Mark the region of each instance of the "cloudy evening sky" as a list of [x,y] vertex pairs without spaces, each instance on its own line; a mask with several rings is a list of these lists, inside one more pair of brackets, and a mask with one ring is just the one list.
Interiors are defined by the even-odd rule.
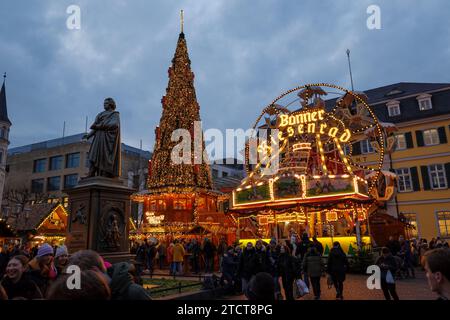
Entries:
[[[167,70],[173,56],[179,31],[179,10],[185,10],[185,31],[204,128],[249,128],[262,108],[282,92],[298,85],[313,82],[327,82],[350,88],[345,49],[351,49],[355,89],[363,90],[398,82],[450,82],[450,4],[449,0],[359,1],[242,0],[134,0],[6,1],[0,2],[0,72],[7,72],[7,92],[9,117],[13,124],[10,137],[12,147],[60,137],[66,120],[66,135],[84,132],[86,115],[90,125],[97,113],[101,111],[104,97],[111,96],[116,100],[121,116],[123,142],[138,147],[141,138],[144,149],[152,150],[154,141],[154,130],[161,116],[161,99],[167,85]],[[67,6],[75,4],[81,8],[81,30],[70,30],[66,28]],[[381,30],[368,30],[366,8],[373,3],[381,7]]]

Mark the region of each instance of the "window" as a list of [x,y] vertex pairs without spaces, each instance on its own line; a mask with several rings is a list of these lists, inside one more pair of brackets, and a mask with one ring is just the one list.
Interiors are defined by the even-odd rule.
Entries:
[[443,189],[447,188],[446,174],[444,165],[440,164],[435,164],[437,165],[431,165],[428,167],[431,186],[434,189]]
[[139,189],[139,185],[140,175],[138,174],[134,174],[132,180],[132,187],[135,189]]
[[63,156],[53,156],[55,157],[51,157],[50,160],[49,170],[57,170],[62,169]]
[[373,153],[374,151],[372,145],[370,144],[370,140],[366,139],[367,140],[363,140],[359,143],[361,143],[361,152],[362,154]]
[[179,198],[181,199],[174,199],[173,204],[174,209],[177,210],[183,210],[188,209],[188,206],[187,199]]
[[407,149],[407,145],[406,138],[404,134],[400,134],[396,135],[396,150],[402,150]]
[[409,239],[414,238],[418,239],[418,231],[417,218],[415,213],[403,213],[403,214],[406,219],[406,221],[409,225],[409,227],[407,229],[408,237]]
[[78,182],[78,174],[72,174],[70,175],[65,175],[64,178],[64,188],[68,189],[72,188],[76,186]]
[[227,177],[228,176],[228,172],[222,172],[222,177]]
[[31,192],[34,193],[43,193],[44,189],[44,179],[33,179],[31,185]]
[[432,109],[431,99],[427,98],[429,99],[420,100],[418,101],[419,103],[419,109],[422,111],[428,110]]
[[66,155],[66,168],[75,168],[79,167],[80,163],[80,153],[72,153]]
[[401,192],[408,192],[413,191],[412,185],[412,181],[411,177],[410,170],[409,168],[402,168],[400,169],[396,169],[396,173],[398,177],[398,191]]
[[424,143],[426,145],[434,145],[439,144],[439,137],[438,130],[436,129],[431,129],[423,131]]
[[47,191],[58,191],[60,190],[61,178],[58,176],[54,177],[52,177],[48,178]]
[[439,229],[439,233],[441,237],[450,237],[450,211],[444,211],[440,212],[437,212],[437,216]]
[[401,114],[400,109],[400,104],[398,103],[392,103],[387,105],[389,117],[392,117],[397,116]]
[[33,171],[35,173],[40,172],[44,172],[46,168],[46,159],[37,159],[39,160],[34,160]]
[[212,174],[213,178],[217,178],[219,173],[220,172],[216,169],[212,169]]

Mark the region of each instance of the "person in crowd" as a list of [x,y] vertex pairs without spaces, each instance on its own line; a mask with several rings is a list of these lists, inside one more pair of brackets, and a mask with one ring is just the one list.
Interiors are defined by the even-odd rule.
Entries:
[[275,239],[274,238],[270,240],[269,246],[267,250],[267,269],[268,273],[272,275],[274,283],[275,296],[277,300],[282,298],[281,297],[281,289],[279,283],[278,263],[279,253],[280,250]]
[[184,259],[185,251],[185,250],[182,244],[177,240],[174,241],[173,254],[174,270],[174,274],[181,274],[182,272],[182,267]]
[[321,257],[323,255],[324,251],[323,245],[318,240],[316,236],[314,236],[313,239],[312,247],[313,245],[317,250],[317,251]]
[[294,300],[293,291],[293,285],[295,278],[295,273],[294,258],[291,254],[290,250],[286,245],[282,245],[279,247],[278,268],[278,273],[281,278],[286,300]]
[[395,276],[397,268],[397,265],[395,260],[388,247],[383,247],[382,250],[382,255],[377,259],[376,264],[380,267],[381,273],[381,287],[386,300],[399,300],[396,290],[395,281]]
[[221,238],[221,239],[218,246],[217,251],[218,256],[219,260],[219,269],[222,273],[222,261],[224,257],[224,255],[227,251],[228,249],[228,245],[226,242],[225,238]]
[[395,240],[393,236],[390,236],[387,244],[386,245],[386,246],[390,251],[393,256],[396,256],[397,254],[400,250],[401,249],[400,244],[398,240]]
[[68,264],[68,251],[66,246],[65,245],[61,245],[56,249],[55,258],[55,267],[57,271],[58,276],[63,274],[65,269]]
[[111,300],[111,292],[106,279],[93,270],[85,270],[80,273],[80,290],[69,288],[67,284],[68,280],[70,283],[69,274],[65,274],[57,279],[50,287],[48,291],[47,298],[49,300]]
[[11,258],[7,266],[5,275],[1,281],[0,284],[4,289],[8,299],[15,299],[20,298],[29,300],[34,299],[42,299],[43,297],[41,292],[38,287],[34,281],[30,280],[29,276],[25,272],[28,266],[28,258],[22,255],[18,255]]
[[199,265],[200,253],[201,255],[201,249],[197,239],[193,239],[191,243],[190,251],[191,255],[192,266],[192,270],[194,274],[198,274],[200,270]]
[[167,251],[167,249],[166,245],[162,240],[161,243],[159,245],[157,250],[159,258],[159,267],[161,271],[164,268]]
[[428,246],[430,250],[435,249],[436,239],[433,237],[430,241]]
[[54,252],[52,247],[47,243],[43,243],[39,248],[36,257],[31,260],[28,264],[28,269],[27,273],[31,280],[34,281],[39,288],[43,296],[45,297],[47,289],[51,281],[55,280],[57,275],[57,271],[54,265]]
[[254,274],[261,272],[266,272],[268,269],[267,264],[268,266],[267,260],[267,256],[266,249],[261,239],[256,240],[255,249],[255,259]]
[[175,264],[173,260],[174,243],[172,242],[171,242],[167,250],[167,259],[169,266],[169,275],[174,275],[175,273]]
[[231,246],[227,248],[227,250],[223,255],[221,268],[222,272],[221,281],[222,284],[226,283],[224,287],[229,293],[234,287],[234,280],[237,267],[238,263],[235,258],[234,252],[234,248]]
[[319,300],[321,295],[320,279],[322,275],[323,269],[322,257],[316,246],[311,246],[308,251],[304,258],[302,263],[302,267],[305,273],[308,274],[313,290],[315,300]]
[[146,249],[144,242],[143,242],[139,244],[138,245],[136,249],[135,258],[136,272],[139,277],[142,275],[146,259],[146,253],[145,249]]
[[69,265],[76,265],[83,271],[91,270],[97,273],[104,278],[111,291],[111,300],[149,300],[151,299],[144,288],[138,284],[134,283],[132,275],[130,273],[130,264],[126,262],[122,262],[114,264],[107,269],[103,260],[99,254],[92,250],[80,250],[69,257]]
[[154,272],[154,263],[157,250],[156,248],[156,244],[152,241],[148,242],[147,243],[146,249],[147,259],[147,268],[149,271],[151,276]]
[[427,280],[431,291],[439,295],[438,300],[450,300],[450,249],[446,248],[438,248],[425,253],[423,262],[426,273]]
[[348,262],[346,254],[343,251],[341,247],[339,242],[333,242],[333,247],[330,251],[328,258],[327,267],[327,273],[331,276],[334,286],[336,290],[336,300],[343,300],[343,284],[345,280],[347,268],[348,268]]
[[305,231],[302,235],[301,240],[298,245],[297,248],[296,252],[293,254],[301,259],[299,260],[303,260],[304,257],[307,252],[309,247],[312,245],[311,241],[310,241],[307,233]]
[[408,278],[410,277],[415,278],[415,273],[414,264],[411,246],[409,241],[404,241],[402,247],[400,251],[403,258],[403,263],[407,279]]
[[256,261],[255,253],[255,249],[252,243],[248,242],[246,247],[243,251],[239,262],[238,273],[239,277],[242,282],[242,292],[246,292],[248,284],[253,276],[255,275],[255,259]]
[[213,272],[214,270],[214,257],[216,250],[216,248],[214,244],[207,238],[205,238],[202,249],[204,258],[205,260],[205,273]]
[[249,283],[245,291],[245,294],[248,300],[269,301],[274,301],[275,297],[275,293],[273,280],[271,275],[265,272],[261,272],[256,274]]

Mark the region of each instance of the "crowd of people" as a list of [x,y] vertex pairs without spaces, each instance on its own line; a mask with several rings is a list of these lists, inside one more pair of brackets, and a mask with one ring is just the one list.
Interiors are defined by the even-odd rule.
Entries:
[[[97,252],[90,250],[81,250],[70,254],[64,245],[53,247],[46,242],[34,250],[19,246],[0,249],[0,299],[64,299],[143,300],[152,299],[142,285],[141,274],[154,271],[156,264],[162,269],[168,267],[170,274],[182,274],[183,264],[187,263],[193,273],[199,273],[201,268],[206,273],[221,272],[220,283],[229,294],[245,294],[248,299],[279,299],[294,300],[299,296],[299,281],[314,295],[314,299],[321,299],[321,278],[326,277],[329,288],[334,287],[337,301],[344,299],[344,284],[349,267],[349,262],[338,241],[335,241],[327,257],[323,257],[324,251],[323,245],[314,237],[311,241],[306,233],[290,241],[279,241],[272,239],[268,244],[260,240],[242,245],[228,245],[223,238],[217,246],[207,237],[201,242],[195,239],[187,240],[175,240],[167,245],[156,241],[146,241],[132,247],[136,258],[134,262],[121,262],[112,264],[102,258]],[[396,289],[396,281],[405,277],[415,277],[414,269],[420,267],[425,271],[431,290],[437,293],[441,299],[448,299],[450,295],[450,250],[447,242],[438,238],[428,242],[424,240],[406,240],[402,236],[398,240],[391,238],[375,263],[381,268],[381,288],[386,299],[399,299]],[[71,264],[80,268],[80,281],[83,285],[82,290],[71,290],[67,284],[71,275],[65,271]]]
[[[147,292],[138,282],[136,271],[133,264],[126,262],[112,264],[104,260],[97,252],[90,250],[80,250],[69,256],[67,249],[64,245],[55,248],[45,242],[35,252],[24,250],[20,247],[10,248],[6,250],[2,249],[0,253],[2,264],[0,268],[0,299],[19,300],[27,299],[72,300],[84,299],[95,300],[151,300]],[[79,266],[81,290],[74,290],[68,284],[71,273],[66,272],[67,267],[73,265]]]
[[221,239],[217,246],[209,238],[205,238],[202,242],[194,238],[192,239],[176,239],[167,244],[162,241],[159,242],[155,239],[150,241],[146,239],[139,243],[136,242],[132,244],[131,253],[135,254],[139,274],[153,274],[157,265],[160,270],[169,268],[169,275],[178,275],[183,274],[187,263],[190,272],[194,274],[198,274],[203,271],[205,273],[211,273],[217,270],[216,263],[220,268],[224,254],[228,246],[225,239]]

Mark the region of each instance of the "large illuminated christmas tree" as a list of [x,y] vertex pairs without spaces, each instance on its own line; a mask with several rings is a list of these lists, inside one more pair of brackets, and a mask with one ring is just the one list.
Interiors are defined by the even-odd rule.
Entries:
[[[194,148],[194,121],[200,121],[199,106],[196,97],[194,82],[194,75],[191,69],[185,36],[182,30],[179,36],[175,53],[171,66],[168,71],[169,79],[166,95],[161,100],[163,109],[159,127],[156,128],[156,138],[153,156],[150,164],[148,186],[150,192],[163,192],[169,190],[169,192],[185,191],[194,188],[212,189],[212,180],[208,160],[203,156],[203,162],[195,164],[193,156],[203,154],[204,146],[203,138],[201,142],[202,149],[196,155]],[[175,142],[171,140],[172,134],[177,129],[185,129],[191,133],[190,163],[175,164],[171,158],[172,150],[180,141]],[[195,134],[202,135],[201,130]]]

